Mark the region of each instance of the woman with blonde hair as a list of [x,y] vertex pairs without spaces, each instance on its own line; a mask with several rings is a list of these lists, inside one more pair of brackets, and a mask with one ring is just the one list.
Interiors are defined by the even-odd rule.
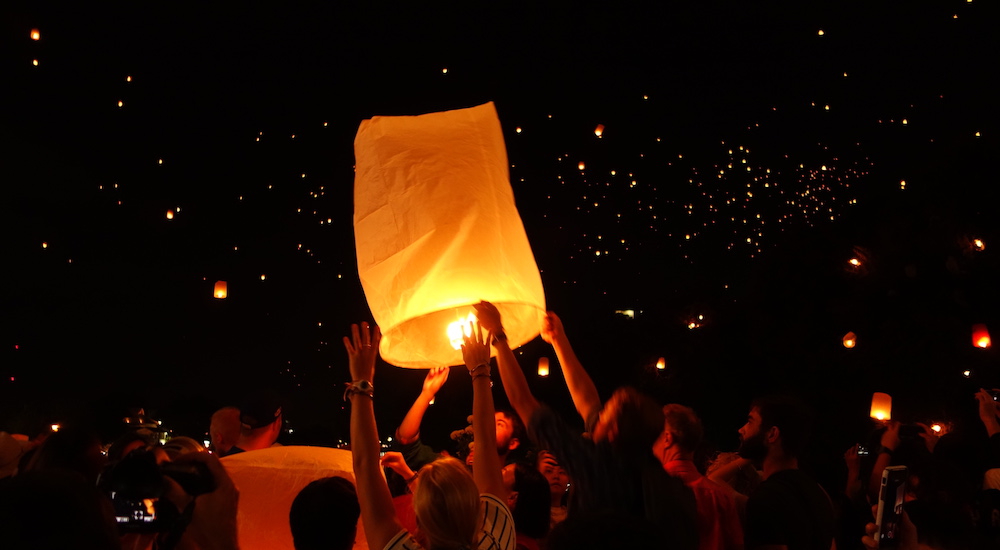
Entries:
[[[505,501],[507,494],[502,480],[500,459],[496,453],[477,453],[471,476],[462,463],[452,458],[439,459],[421,469],[412,481],[413,505],[417,520],[419,541],[400,526],[393,507],[390,492],[382,475],[379,457],[380,447],[373,409],[374,389],[371,383],[381,335],[378,326],[370,329],[368,323],[351,326],[352,336],[344,338],[353,382],[347,385],[345,396],[351,403],[351,437],[353,461],[363,524],[370,549],[396,550],[425,548],[432,550],[513,550],[515,545],[514,523]],[[489,335],[484,338],[481,327],[475,326],[462,347],[463,357],[471,377],[474,391],[473,426],[475,441],[484,448],[494,448],[496,444],[495,413],[491,389]]]

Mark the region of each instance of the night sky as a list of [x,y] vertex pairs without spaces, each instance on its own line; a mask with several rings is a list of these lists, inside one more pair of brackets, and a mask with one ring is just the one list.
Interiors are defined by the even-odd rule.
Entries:
[[[352,225],[353,139],[361,120],[378,115],[412,115],[496,102],[508,150],[511,183],[545,286],[548,307],[561,315],[580,356],[606,398],[620,384],[637,384],[660,400],[691,404],[705,417],[710,440],[731,449],[754,394],[791,388],[808,397],[820,414],[824,445],[838,451],[867,434],[870,393],[881,390],[894,395],[893,417],[906,421],[974,422],[973,390],[1000,384],[996,352],[972,347],[971,326],[983,322],[1000,336],[996,152],[1000,143],[996,91],[999,9],[990,1],[949,0],[937,2],[640,2],[602,9],[555,1],[503,7],[481,2],[433,2],[379,8],[338,2],[233,10],[191,3],[5,7],[0,29],[2,177],[3,292],[0,296],[0,430],[31,431],[43,422],[91,421],[109,435],[122,417],[140,407],[179,434],[201,436],[212,411],[259,387],[282,393],[295,442],[329,444],[347,436],[348,413],[339,397],[348,375],[341,339],[352,322],[371,319],[357,275]],[[418,392],[423,373],[381,365],[375,379],[381,433],[389,434]],[[472,391],[456,369],[425,420],[424,438],[445,447],[448,432],[464,426]],[[556,364],[548,380],[534,376],[534,364],[552,351],[538,339],[519,350],[538,396],[564,410],[570,402]],[[213,298],[215,281],[228,281],[228,299]],[[857,333],[856,348],[841,345],[847,332]]]

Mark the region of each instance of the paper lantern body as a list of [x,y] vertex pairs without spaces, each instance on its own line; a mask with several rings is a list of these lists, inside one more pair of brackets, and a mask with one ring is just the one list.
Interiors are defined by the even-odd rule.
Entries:
[[540,357],[538,361],[538,365],[537,372],[538,376],[543,377],[547,377],[549,374],[549,359],[546,357]]
[[215,282],[214,291],[214,297],[219,299],[223,299],[227,298],[227,281],[220,281]]
[[[242,550],[295,550],[289,523],[289,514],[292,503],[301,489],[315,480],[331,476],[339,476],[355,482],[351,452],[347,450],[306,446],[281,446],[235,454],[222,458],[221,463],[240,491],[237,520],[238,538]],[[360,517],[354,549],[368,549],[367,542]]]
[[891,397],[889,394],[880,392],[873,393],[870,417],[879,420],[889,420],[891,417]]
[[522,345],[537,336],[545,306],[540,275],[517,209],[508,177],[508,162],[499,120],[492,102],[478,107],[417,116],[377,117],[362,122],[355,139],[356,166],[354,223],[359,275],[373,317],[382,330],[381,355],[389,363],[410,369],[462,364],[461,351],[452,348],[446,331],[449,324],[466,318],[480,300],[487,300],[499,308],[511,347]]
[[975,347],[986,349],[991,348],[991,337],[985,324],[975,324],[972,328],[972,342]]

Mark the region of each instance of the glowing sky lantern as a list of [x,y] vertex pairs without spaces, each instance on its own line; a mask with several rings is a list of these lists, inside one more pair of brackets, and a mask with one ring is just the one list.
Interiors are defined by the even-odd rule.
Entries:
[[227,286],[227,281],[220,281],[215,282],[214,291],[214,297],[218,299],[223,299],[227,298],[228,293]]
[[549,357],[540,357],[538,361],[537,371],[538,377],[547,377],[549,374]]
[[857,342],[857,338],[854,332],[848,332],[843,338],[842,342],[844,347],[849,349],[854,348]]
[[665,370],[666,366],[666,361],[664,357],[659,357],[656,363],[656,369],[659,370]]
[[37,29],[32,29],[30,32],[30,37],[31,39],[36,41],[40,40],[40,31]]
[[578,163],[578,168],[581,172],[582,171],[585,169],[585,163],[581,161],[581,162]]
[[819,31],[818,29],[818,36],[824,36],[825,34],[824,30],[820,29]]
[[506,334],[512,348],[522,345],[537,336],[546,307],[540,275],[517,209],[508,177],[509,166],[499,120],[492,102],[478,107],[416,116],[374,117],[361,123],[354,143],[356,159],[354,223],[359,277],[375,322],[382,328],[381,355],[386,362],[410,369],[462,364],[462,354],[452,346],[447,326],[456,322],[467,322],[475,304],[486,299],[501,311]]
[[603,124],[598,124],[595,129],[594,132],[597,137],[601,138],[605,127]]
[[850,265],[855,266],[853,267],[858,267],[860,266],[862,262],[857,258],[851,258],[849,261]]
[[985,249],[985,245],[983,240],[977,238],[973,240],[973,245],[976,251],[982,251]]
[[172,210],[168,210],[166,213],[166,219],[168,220],[172,220],[174,217],[174,211]]
[[870,414],[871,418],[881,421],[891,419],[891,404],[892,400],[889,394],[880,392],[876,392],[873,394]]
[[983,349],[987,349],[991,347],[991,340],[990,335],[985,324],[974,324],[972,327],[972,342],[973,346]]

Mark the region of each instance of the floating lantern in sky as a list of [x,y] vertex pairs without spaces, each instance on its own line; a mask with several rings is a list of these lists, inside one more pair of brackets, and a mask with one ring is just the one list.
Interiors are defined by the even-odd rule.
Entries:
[[354,224],[359,276],[373,317],[382,330],[380,353],[386,362],[410,369],[462,364],[462,353],[452,347],[447,329],[450,323],[467,323],[475,305],[484,299],[494,304],[502,314],[506,334],[512,348],[522,345],[537,336],[546,305],[540,275],[515,203],[508,177],[509,164],[495,107],[490,103],[476,107],[416,116],[375,117],[362,122],[354,142],[356,161]]
[[987,349],[991,347],[991,337],[985,324],[974,324],[972,327],[972,342],[973,346],[983,349]]
[[983,251],[985,247],[984,241],[981,241],[983,240],[977,238],[973,240],[973,245],[976,251]]
[[132,81],[132,77],[129,75],[127,76],[126,77],[126,82],[130,82]]
[[820,29],[819,31],[818,29],[818,36],[824,36],[825,34],[824,30]]
[[174,211],[172,210],[168,210],[166,213],[166,219],[168,220],[172,220],[174,217]]
[[578,169],[581,171],[585,170],[585,163],[581,161],[581,162],[578,163]]
[[38,66],[39,63],[37,59],[33,59],[32,63],[34,67],[35,66]]
[[901,180],[900,183],[900,187],[901,189],[905,189],[906,188],[906,184],[905,180]]
[[42,246],[43,249],[46,249],[48,246],[47,242],[42,242],[41,246]]
[[31,39],[36,41],[40,40],[40,31],[37,29],[32,29],[30,32],[30,37]]
[[964,378],[970,378],[972,374],[972,372],[970,369],[966,369],[962,371],[962,374]]
[[537,373],[539,377],[547,377],[549,374],[549,357],[540,357],[538,360]]
[[659,357],[656,363],[656,369],[659,370],[665,370],[666,366],[666,361],[664,357]]
[[602,137],[604,126],[603,124],[598,124],[595,129],[594,132],[597,137]]
[[849,261],[850,265],[855,266],[853,267],[858,267],[860,266],[862,262],[857,258],[851,258]]
[[227,288],[227,281],[220,281],[215,282],[214,291],[214,297],[218,299],[223,299],[227,298],[228,293]]
[[119,108],[123,107],[123,101],[119,100],[117,104]]
[[848,332],[843,338],[843,346],[849,349],[854,348],[856,344],[856,335],[852,332]]
[[876,392],[873,394],[870,413],[870,417],[881,421],[891,419],[891,397],[888,393]]
[[905,118],[900,122],[904,125],[908,125],[908,120]]

